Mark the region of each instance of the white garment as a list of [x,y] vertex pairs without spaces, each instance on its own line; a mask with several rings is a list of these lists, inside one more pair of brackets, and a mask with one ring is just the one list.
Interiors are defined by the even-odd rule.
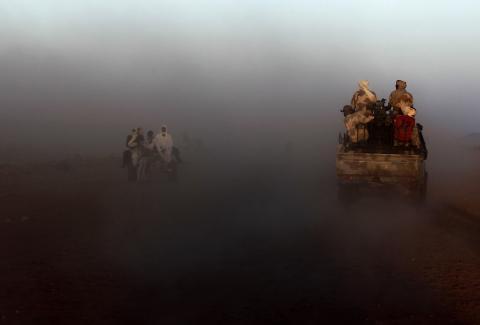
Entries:
[[347,130],[347,133],[352,143],[356,143],[362,141],[367,141],[369,137],[368,128],[367,130],[366,124],[373,120],[374,116],[369,114],[365,111],[360,111],[350,114],[345,117],[345,126]]
[[156,135],[153,141],[155,147],[162,158],[166,163],[170,163],[172,158],[173,140],[170,134],[160,132],[160,133]]
[[138,133],[136,132],[135,131],[132,135],[132,136],[130,140],[127,144],[128,147],[130,148],[134,148],[138,146],[137,139],[138,137]]
[[416,112],[417,111],[413,108],[406,105],[401,105],[401,110],[403,114],[413,118],[415,118]]
[[375,102],[376,101],[376,97],[375,94],[373,94],[369,88],[369,84],[368,80],[360,80],[358,84],[359,88],[365,92],[368,98],[371,102]]

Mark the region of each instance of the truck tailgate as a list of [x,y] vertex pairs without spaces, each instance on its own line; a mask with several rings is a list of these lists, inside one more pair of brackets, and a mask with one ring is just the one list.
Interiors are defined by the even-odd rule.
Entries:
[[341,181],[364,181],[386,183],[394,183],[400,181],[421,181],[425,174],[424,160],[422,156],[411,154],[394,154],[372,153],[345,152],[340,149],[337,153],[336,165],[337,175]]

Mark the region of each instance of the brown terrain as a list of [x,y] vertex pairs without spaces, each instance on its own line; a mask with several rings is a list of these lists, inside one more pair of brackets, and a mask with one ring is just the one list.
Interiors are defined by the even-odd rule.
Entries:
[[[435,165],[429,170],[429,196],[425,206],[411,206],[394,197],[367,197],[350,207],[339,206],[336,199],[333,162],[319,156],[308,159],[309,163],[294,161],[257,162],[253,159],[212,159],[198,154],[190,155],[180,169],[178,182],[171,182],[163,175],[156,175],[151,183],[129,184],[118,158],[74,159],[56,163],[4,164],[0,166],[0,323],[11,324],[345,324],[480,324],[480,198],[480,169]],[[469,150],[470,166],[479,166],[480,153]],[[446,173],[452,167],[456,173]]]

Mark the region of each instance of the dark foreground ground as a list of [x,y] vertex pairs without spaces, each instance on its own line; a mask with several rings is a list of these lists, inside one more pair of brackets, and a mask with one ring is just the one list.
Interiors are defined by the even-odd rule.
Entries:
[[351,207],[337,206],[332,160],[315,157],[302,164],[295,160],[276,160],[263,163],[251,158],[230,157],[221,162],[198,154],[188,157],[190,161],[181,168],[179,183],[170,183],[161,174],[150,184],[128,184],[117,159],[75,160],[68,166],[47,164],[25,167],[3,166],[0,200],[0,323],[11,324],[364,324],[480,324],[480,214],[473,202],[460,202],[468,196],[458,195],[459,191],[471,191],[472,187],[455,187],[453,195],[434,180],[429,202],[422,208],[410,206],[395,198],[364,198]]

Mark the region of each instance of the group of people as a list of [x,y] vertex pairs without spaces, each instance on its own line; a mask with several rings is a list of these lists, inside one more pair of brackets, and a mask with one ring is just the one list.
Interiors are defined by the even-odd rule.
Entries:
[[[420,142],[418,134],[418,130],[415,122],[416,110],[413,106],[414,102],[413,95],[406,90],[407,86],[406,82],[398,79],[395,84],[395,90],[391,92],[388,103],[389,115],[394,125],[394,145],[412,145],[416,147],[420,147]],[[375,118],[373,112],[372,108],[378,101],[376,93],[369,88],[369,84],[367,80],[363,80],[358,83],[359,89],[353,94],[350,105],[345,106],[343,110],[345,117],[345,124],[350,141],[354,143],[368,140],[369,134],[366,125]]]
[[164,169],[170,173],[172,170],[172,161],[180,162],[181,161],[178,149],[174,147],[172,136],[167,132],[167,128],[165,125],[161,127],[160,133],[155,134],[150,129],[144,137],[144,130],[140,127],[132,129],[132,132],[127,136],[126,143],[126,149],[123,156],[123,166],[128,168],[128,177],[129,181],[142,181],[148,178],[152,164],[156,161],[160,161]]

